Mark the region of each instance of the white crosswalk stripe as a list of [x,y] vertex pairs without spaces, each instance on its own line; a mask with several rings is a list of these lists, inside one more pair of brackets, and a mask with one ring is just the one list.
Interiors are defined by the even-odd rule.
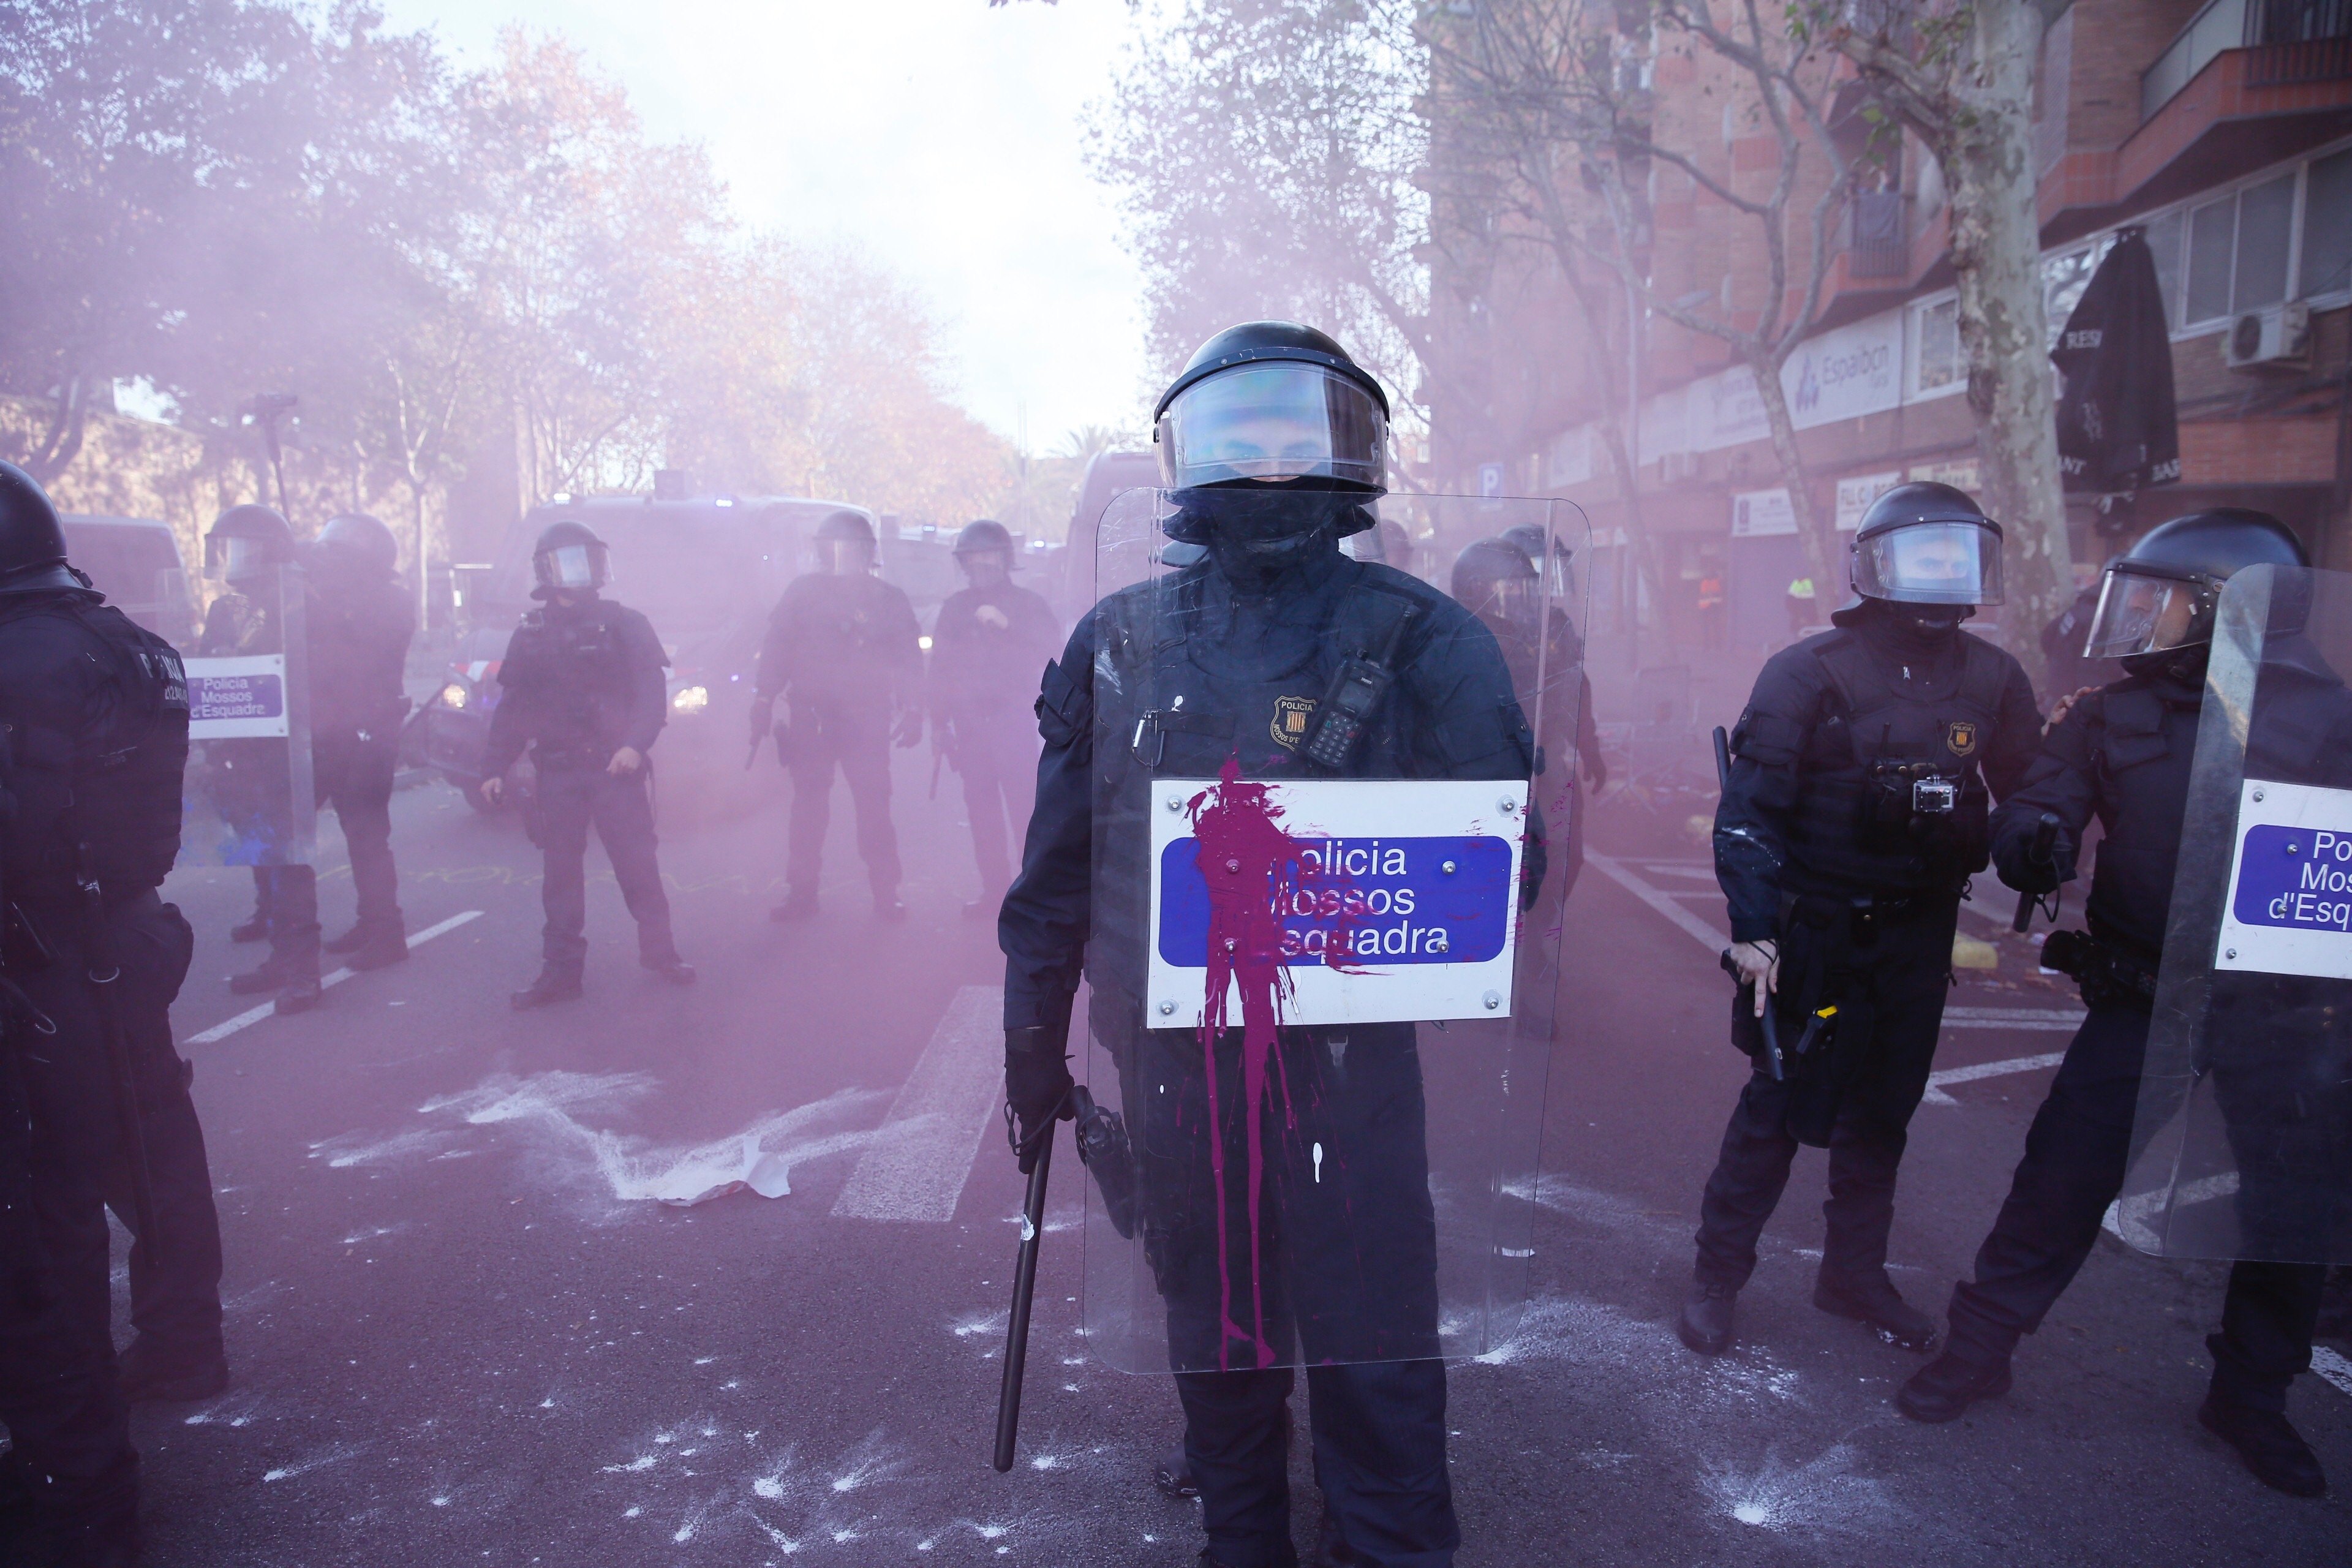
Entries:
[[[186,1038],[182,1044],[183,1047],[210,1045],[224,1039],[274,1015],[274,998]],[[483,910],[467,910],[407,936],[407,945],[412,950],[481,917]],[[321,988],[332,987],[354,977],[358,972],[347,967],[341,967],[320,977]]]
[[973,985],[959,989],[872,1142],[868,1144],[832,1210],[834,1217],[928,1223],[951,1222],[983,1136],[997,1121],[1003,1079],[1001,988]]

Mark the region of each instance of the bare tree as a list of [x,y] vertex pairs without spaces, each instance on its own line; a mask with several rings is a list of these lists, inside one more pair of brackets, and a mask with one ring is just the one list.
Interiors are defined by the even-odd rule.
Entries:
[[1881,100],[1937,158],[1948,191],[1949,252],[1957,278],[1958,331],[1969,371],[1968,399],[1977,425],[1986,508],[2005,525],[2011,616],[2006,622],[2010,649],[2040,673],[2039,629],[2063,612],[2074,594],[2049,363],[2032,110],[2045,33],[2072,0],[1934,0],[1917,6],[1809,4],[1800,15],[1855,64]]

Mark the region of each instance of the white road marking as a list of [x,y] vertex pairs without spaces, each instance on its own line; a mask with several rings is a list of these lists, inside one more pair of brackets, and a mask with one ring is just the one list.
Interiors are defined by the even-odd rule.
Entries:
[[[1955,1105],[1960,1103],[1946,1091],[1947,1086],[1995,1077],[2045,1069],[2058,1066],[2063,1060],[2063,1052],[1952,1068],[1931,1074],[1923,1100],[1925,1104]],[[2028,1024],[2021,1027],[2049,1026]],[[1947,1023],[1952,1022],[1948,1013]]]
[[[182,1041],[183,1047],[211,1045],[275,1015],[274,998]],[[408,936],[406,941],[411,950],[479,918],[484,910],[467,910]],[[331,987],[353,977],[358,972],[343,966],[321,976],[321,988]]]
[[[2109,1205],[2102,1222],[2102,1227],[2141,1252],[2157,1255],[2162,1243],[2147,1221],[2165,1203],[2166,1192],[2155,1190],[2122,1198]],[[2239,1187],[2238,1173],[2232,1171],[2183,1184],[2173,1195],[2173,1207],[2184,1207],[2235,1194]]]
[[[2005,1008],[1947,1007],[1942,1019],[1947,1027],[2007,1028],[2033,1031],[2073,1032],[2081,1026],[2086,1014],[2080,1008]],[[1973,1076],[1998,1076],[1992,1072],[1976,1071]],[[2012,1070],[2032,1070],[2022,1065]],[[2029,1058],[2038,1064],[2042,1058]]]
[[1611,857],[1588,851],[1586,860],[1704,946],[1712,956],[1733,945],[1728,934],[1695,915],[1675,901],[1673,896],[1649,884],[1622,863]]
[[929,1044],[832,1208],[834,1217],[935,1223],[951,1223],[984,1134],[996,1121],[1003,1084],[1002,991],[998,987],[972,985],[958,989]]
[[2334,1350],[2322,1346],[2313,1348],[2311,1370],[2321,1378],[2348,1395],[2352,1395],[2352,1361]]

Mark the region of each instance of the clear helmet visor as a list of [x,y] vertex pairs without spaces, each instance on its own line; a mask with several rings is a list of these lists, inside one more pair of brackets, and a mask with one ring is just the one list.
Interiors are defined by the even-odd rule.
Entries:
[[2120,564],[2107,570],[2084,647],[2085,658],[2119,658],[2178,647],[2210,637],[2210,625],[2199,614],[2201,595],[2196,583],[2136,572]]
[[1008,581],[1013,569],[1013,560],[1009,552],[990,549],[959,552],[955,558],[968,582],[976,586],[994,586]]
[[870,573],[876,563],[876,546],[866,541],[849,539],[821,539],[813,542],[812,549],[816,570],[822,574],[836,575],[856,575]]
[[1466,606],[1481,618],[1496,624],[1507,625],[1530,637],[1538,635],[1543,626],[1546,599],[1542,581],[1536,576],[1505,578],[1488,584],[1480,603]]
[[1181,393],[1162,415],[1155,433],[1163,478],[1170,488],[1185,489],[1246,479],[1318,478],[1384,490],[1387,422],[1376,399],[1363,386],[1320,365],[1291,363],[1250,363],[1209,376]]
[[1865,597],[1900,603],[1958,605],[1992,605],[2002,600],[2000,536],[1989,526],[1966,521],[1929,521],[1895,527],[1859,541],[1853,548],[1852,581],[1854,591]]
[[232,581],[253,576],[270,564],[267,542],[250,537],[210,535],[205,540],[206,574],[216,581]]
[[540,582],[549,588],[569,591],[586,591],[605,585],[604,552],[586,544],[566,544],[537,555],[535,563]]

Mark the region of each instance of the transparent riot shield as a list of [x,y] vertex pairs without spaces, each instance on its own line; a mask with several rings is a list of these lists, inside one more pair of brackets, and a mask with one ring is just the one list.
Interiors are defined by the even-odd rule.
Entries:
[[2233,575],[2221,597],[2134,1136],[2135,1156],[2116,1215],[2121,1235],[2140,1249],[2163,1256],[2316,1263],[2352,1263],[2352,699],[2343,677],[2352,667],[2352,574],[2262,566]]
[[195,654],[185,658],[191,712],[191,755],[184,787],[180,865],[275,866],[313,863],[316,815],[308,707],[303,574],[298,565],[257,568],[229,582],[208,608]]
[[[1088,1162],[1083,1315],[1096,1354],[1129,1372],[1192,1371],[1478,1355],[1511,1335],[1526,1299],[1559,926],[1554,758],[1544,738],[1575,735],[1578,681],[1561,678],[1553,575],[1489,555],[1456,600],[1452,562],[1465,545],[1530,523],[1543,541],[1584,526],[1572,506],[1545,501],[1388,497],[1364,510],[1337,498],[1129,491],[1111,503],[1097,536],[1093,910],[1082,1079],[1105,1117],[1079,1134]],[[1297,509],[1355,529],[1337,556],[1325,545],[1289,554]]]

